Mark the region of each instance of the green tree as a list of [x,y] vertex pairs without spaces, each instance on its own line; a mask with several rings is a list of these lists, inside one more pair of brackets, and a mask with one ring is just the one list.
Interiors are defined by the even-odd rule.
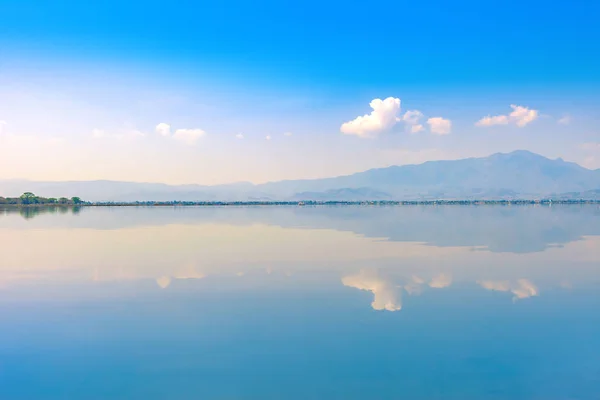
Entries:
[[72,201],[73,204],[81,204],[83,202],[80,197],[72,197],[71,201]]
[[29,192],[25,192],[20,196],[20,200],[22,204],[33,204],[37,203],[37,198],[33,193]]

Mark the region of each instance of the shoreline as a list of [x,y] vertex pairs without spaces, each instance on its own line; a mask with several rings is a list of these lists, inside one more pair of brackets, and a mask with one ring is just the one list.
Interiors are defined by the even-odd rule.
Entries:
[[99,202],[76,204],[0,204],[0,208],[72,208],[95,207],[227,207],[260,206],[268,207],[289,206],[395,206],[444,205],[565,205],[600,204],[600,199],[563,200],[557,199],[541,199],[537,200],[523,199],[516,199],[512,200],[431,200],[373,201],[221,201],[199,202],[174,201],[170,202],[155,202],[151,201],[145,202]]

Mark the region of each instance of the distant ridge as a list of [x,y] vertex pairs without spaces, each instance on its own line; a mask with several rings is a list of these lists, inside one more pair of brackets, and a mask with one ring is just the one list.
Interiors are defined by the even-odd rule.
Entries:
[[255,200],[276,201],[314,200],[319,201],[411,200],[478,199],[482,200],[551,197],[596,199],[600,189],[600,170],[589,170],[577,164],[559,159],[553,160],[525,150],[519,150],[509,153],[496,153],[487,157],[445,161],[430,161],[416,165],[394,166],[369,170],[345,176],[320,179],[291,180],[254,185],[249,183],[241,183],[211,186],[193,185],[170,185],[158,183],[140,183],[109,181],[38,182],[19,180],[0,180],[0,196],[18,196],[24,192],[33,192],[38,195],[47,197],[66,196],[78,196],[90,201],[247,201]]

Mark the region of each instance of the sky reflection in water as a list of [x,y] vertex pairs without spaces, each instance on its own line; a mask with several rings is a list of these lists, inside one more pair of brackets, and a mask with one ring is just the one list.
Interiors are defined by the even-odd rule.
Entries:
[[437,398],[592,399],[600,390],[600,290],[600,211],[597,206],[507,207],[448,207],[117,208],[21,211],[10,209],[0,210],[0,361],[0,383],[11,399],[46,398],[246,398],[250,399],[363,398]]

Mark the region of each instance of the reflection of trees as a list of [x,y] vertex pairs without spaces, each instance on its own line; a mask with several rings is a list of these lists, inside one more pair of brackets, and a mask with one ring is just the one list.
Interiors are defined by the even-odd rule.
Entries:
[[77,215],[82,211],[80,206],[58,206],[30,206],[8,207],[0,207],[0,216],[5,215],[17,214],[17,213],[26,219],[32,219],[37,216],[47,214],[54,214],[58,213],[63,214],[72,213],[73,215]]

